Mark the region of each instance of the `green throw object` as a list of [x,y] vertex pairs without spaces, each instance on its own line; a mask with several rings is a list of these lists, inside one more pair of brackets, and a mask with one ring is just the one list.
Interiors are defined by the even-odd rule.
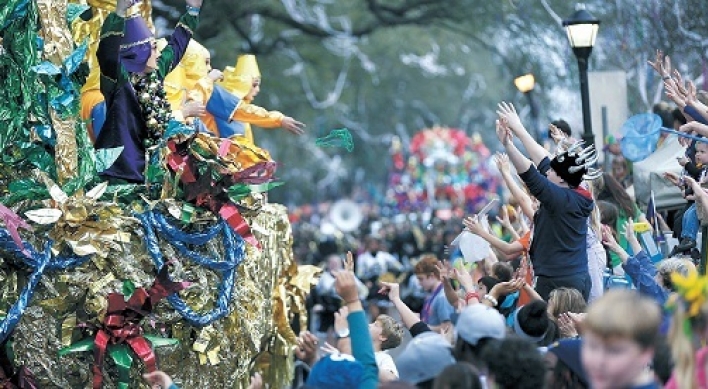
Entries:
[[349,130],[345,128],[332,130],[327,136],[321,137],[316,139],[315,144],[320,147],[340,147],[344,148],[349,152],[353,152],[354,146],[352,136]]

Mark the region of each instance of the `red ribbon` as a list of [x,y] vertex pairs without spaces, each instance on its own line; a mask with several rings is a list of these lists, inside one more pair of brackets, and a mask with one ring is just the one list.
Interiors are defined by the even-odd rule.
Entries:
[[275,162],[270,161],[266,162],[259,162],[239,172],[233,173],[231,177],[233,181],[248,184],[252,184],[256,185],[272,181],[277,165]]
[[253,234],[247,222],[240,213],[234,203],[228,203],[219,209],[219,214],[232,228],[235,231],[247,242],[259,249],[262,249],[260,244]]
[[[187,151],[193,139],[193,137],[181,143],[177,143],[173,140],[168,142],[168,147],[171,151],[167,163],[174,172],[183,171],[180,179],[184,186],[184,190],[186,199],[198,206],[207,208],[215,214],[219,214],[227,223],[237,233],[247,242],[260,250],[261,246],[253,234],[248,224],[239,211],[237,207],[229,198],[226,192],[228,188],[235,183],[260,184],[271,181],[276,168],[277,164],[271,161],[259,162],[239,172],[224,176],[216,182],[209,171],[199,175],[195,160],[189,158]],[[223,140],[219,152],[220,156],[229,150],[226,146],[230,146],[230,141]]]
[[37,389],[36,379],[31,372],[27,367],[23,366],[14,374],[11,378],[6,376],[4,370],[0,367],[0,388],[7,389]]
[[168,167],[175,172],[182,170],[181,180],[186,184],[196,181],[191,167],[188,163],[189,157],[184,150],[179,150],[177,143],[173,139],[167,143],[168,148],[171,152],[167,159]]
[[162,299],[187,287],[189,282],[174,282],[170,280],[167,266],[163,266],[153,284],[147,292],[144,288],[138,288],[126,302],[124,294],[112,293],[107,296],[108,302],[107,314],[101,327],[97,332],[94,343],[93,388],[98,389],[102,388],[103,378],[102,368],[108,346],[116,344],[126,343],[144,363],[148,372],[152,372],[157,370],[155,355],[150,344],[143,336],[144,331],[140,325],[140,321],[152,312],[152,308]]

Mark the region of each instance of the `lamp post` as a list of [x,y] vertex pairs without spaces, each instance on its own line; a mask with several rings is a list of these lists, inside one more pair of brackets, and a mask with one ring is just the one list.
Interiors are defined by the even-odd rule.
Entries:
[[577,59],[579,69],[583,119],[584,131],[582,137],[586,145],[594,144],[594,136],[592,129],[589,95],[588,78],[588,60],[593,48],[599,27],[600,21],[595,18],[586,9],[579,9],[570,18],[563,21],[563,26],[565,27],[570,44]]
[[533,74],[529,73],[518,77],[514,79],[514,83],[518,90],[527,97],[530,108],[530,114],[532,122],[532,135],[537,142],[540,142],[539,124],[538,122],[539,118],[538,107],[534,98],[533,93],[532,95],[535,85],[535,78]]

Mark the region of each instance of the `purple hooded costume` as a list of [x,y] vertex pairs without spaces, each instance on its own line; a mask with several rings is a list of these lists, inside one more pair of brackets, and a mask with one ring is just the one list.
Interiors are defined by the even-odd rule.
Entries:
[[[142,73],[146,68],[147,62],[151,55],[154,42],[153,35],[141,17],[122,18],[115,13],[110,13],[103,25],[97,55],[101,73],[101,88],[106,104],[106,121],[94,145],[95,149],[113,148],[123,146],[123,151],[114,164],[100,174],[103,178],[120,182],[143,183],[145,179],[143,173],[146,165],[145,156],[146,152],[145,143],[149,133],[138,97],[131,81],[131,73]],[[198,24],[198,15],[189,12],[183,15],[173,33],[168,39],[168,44],[157,59],[157,78],[161,82],[170,71],[178,65]]]

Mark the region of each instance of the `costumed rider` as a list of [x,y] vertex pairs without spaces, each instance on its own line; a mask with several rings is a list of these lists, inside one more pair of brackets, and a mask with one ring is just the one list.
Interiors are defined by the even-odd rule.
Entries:
[[198,24],[198,15],[203,0],[186,0],[187,12],[181,18],[163,51],[158,55],[157,44],[144,19],[140,16],[126,17],[126,11],[131,4],[130,0],[118,0],[115,11],[108,16],[103,25],[97,55],[101,73],[101,89],[106,102],[106,121],[96,140],[95,149],[123,147],[122,152],[111,167],[100,173],[102,177],[117,183],[143,183],[147,148],[158,143],[172,117],[170,106],[166,98],[163,83],[164,77],[178,65]]
[[[297,136],[304,133],[304,124],[278,111],[270,111],[251,103],[260,91],[261,75],[254,55],[240,55],[235,67],[226,67],[223,74],[223,81],[216,83],[212,97],[206,105],[209,112],[214,113],[219,136],[224,139],[237,135],[246,138],[250,143],[254,141],[250,124],[265,128],[282,128]],[[227,120],[220,120],[224,113],[227,114]]]
[[198,126],[199,130],[214,135],[218,134],[217,121],[226,121],[231,120],[232,110],[214,109],[215,106],[229,106],[239,102],[229,102],[232,98],[221,87],[215,86],[214,82],[223,78],[223,74],[220,70],[211,68],[211,53],[203,46],[192,38],[186,53],[179,66],[183,71],[183,77],[180,82],[184,95],[184,102],[182,106],[187,108],[200,107],[199,115],[194,115],[194,124]]
[[551,160],[545,155],[539,162],[537,167],[517,149],[513,142],[513,134],[527,134],[513,107],[504,103],[499,106],[499,118],[497,122],[497,135],[505,148],[510,160],[533,196],[539,200],[540,206],[534,217],[534,231],[529,253],[537,280],[535,289],[544,300],[548,300],[551,291],[561,287],[573,288],[579,290],[587,302],[592,284],[588,267],[587,243],[588,218],[593,210],[594,202],[591,193],[579,186],[584,179],[594,179],[600,176],[601,172],[593,167],[597,161],[597,156],[594,146],[583,147],[583,142],[577,142]]

